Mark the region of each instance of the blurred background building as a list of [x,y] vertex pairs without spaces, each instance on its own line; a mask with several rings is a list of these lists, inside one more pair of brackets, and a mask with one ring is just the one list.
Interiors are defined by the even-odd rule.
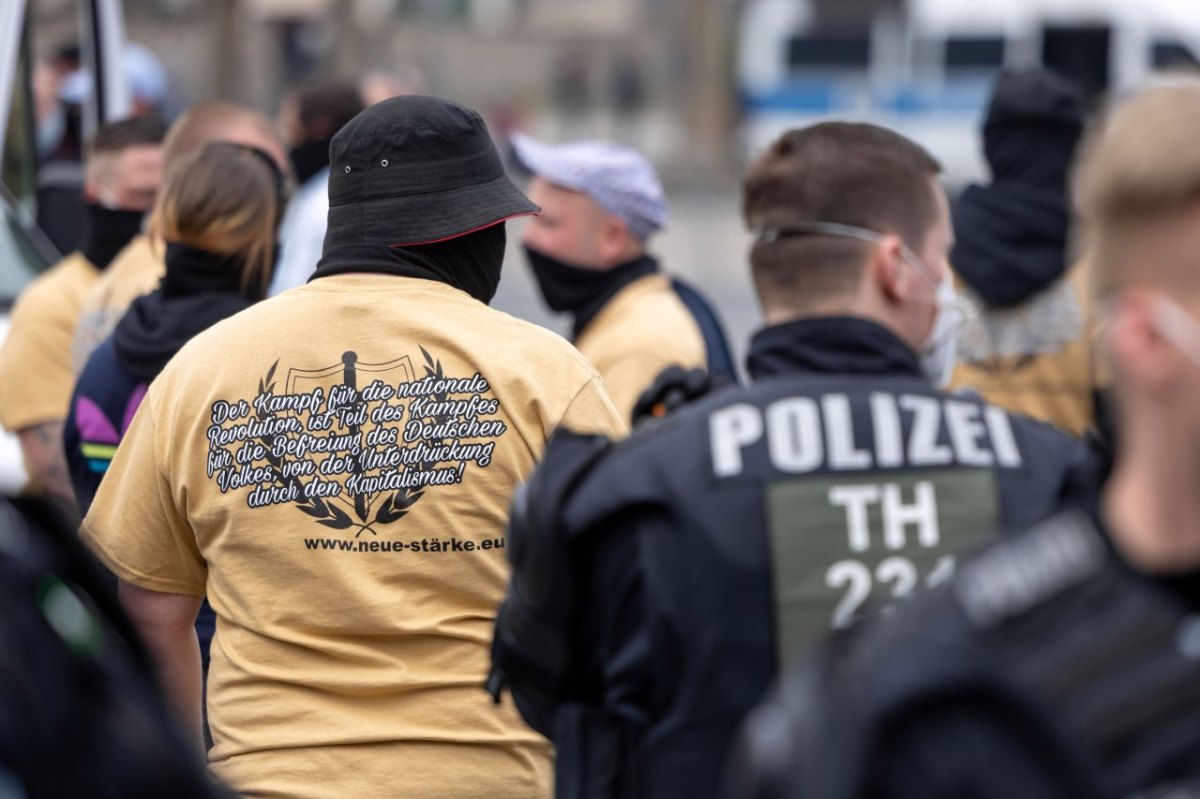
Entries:
[[[986,175],[978,131],[991,82],[999,68],[1048,65],[1083,84],[1094,102],[1143,81],[1153,70],[1197,64],[1200,47],[1200,4],[1195,0],[124,0],[127,36],[157,54],[169,78],[163,109],[169,117],[195,101],[220,97],[239,101],[274,115],[288,86],[311,76],[364,79],[364,90],[379,96],[416,90],[450,97],[482,110],[502,145],[507,132],[517,128],[553,142],[594,136],[615,139],[644,151],[658,164],[671,197],[673,221],[656,247],[670,268],[712,287],[738,346],[759,321],[743,274],[747,240],[738,215],[737,179],[745,160],[786,128],[832,118],[869,120],[890,126],[925,144],[944,163],[950,191]],[[33,10],[32,41],[37,56],[50,61],[75,39],[76,0],[29,0]],[[507,269],[499,304],[521,315],[556,326],[541,309],[523,268]]]

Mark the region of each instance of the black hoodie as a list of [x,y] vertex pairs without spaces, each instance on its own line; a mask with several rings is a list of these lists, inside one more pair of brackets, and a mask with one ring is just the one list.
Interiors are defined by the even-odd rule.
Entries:
[[990,186],[970,185],[953,205],[953,220],[957,242],[950,259],[957,273],[990,308],[1014,307],[1044,289],[1062,276],[1069,265],[1067,249],[1070,215],[1067,206],[1067,179],[1070,163],[1083,128],[1086,106],[1080,88],[1046,69],[1019,73],[1004,72],[996,83],[983,132],[985,153],[994,177]]

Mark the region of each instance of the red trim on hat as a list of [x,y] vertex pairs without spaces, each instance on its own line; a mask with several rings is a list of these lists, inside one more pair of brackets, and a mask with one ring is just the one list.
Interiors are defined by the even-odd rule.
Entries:
[[387,245],[390,247],[408,247],[428,245],[448,241],[480,231],[519,217],[528,216],[535,216],[539,214],[541,210],[515,213],[466,231],[435,239],[408,243],[397,243]]

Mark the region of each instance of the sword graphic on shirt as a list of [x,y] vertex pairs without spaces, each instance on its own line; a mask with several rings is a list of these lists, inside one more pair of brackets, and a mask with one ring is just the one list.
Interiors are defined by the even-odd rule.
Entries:
[[219,399],[211,405],[207,473],[222,493],[241,492],[251,509],[291,504],[323,527],[379,535],[379,528],[403,519],[427,492],[462,483],[471,470],[489,467],[498,440],[507,430],[499,400],[493,395],[489,381],[478,371],[466,377],[445,374],[441,360],[419,345],[424,371],[419,377],[409,356],[378,363],[364,362],[355,351],[344,352],[336,364],[316,369],[288,368],[283,393],[277,393],[278,359],[270,366],[252,398]]

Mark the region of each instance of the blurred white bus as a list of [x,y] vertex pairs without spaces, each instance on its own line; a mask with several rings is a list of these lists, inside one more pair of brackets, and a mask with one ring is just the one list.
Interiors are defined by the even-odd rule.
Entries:
[[959,185],[986,175],[977,133],[993,77],[1000,67],[1049,66],[1080,82],[1092,97],[1138,85],[1151,71],[1200,63],[1200,0],[908,0],[857,24],[820,20],[812,0],[748,0],[743,7],[738,33],[736,71],[742,109],[742,146],[750,156],[786,129],[832,118],[870,121],[887,125],[924,144],[945,164],[948,184]]

